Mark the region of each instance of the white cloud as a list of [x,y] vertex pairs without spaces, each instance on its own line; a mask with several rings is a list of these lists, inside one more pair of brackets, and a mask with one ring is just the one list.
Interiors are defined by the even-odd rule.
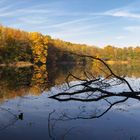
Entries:
[[[82,25],[82,23],[90,20],[94,18],[88,17],[85,18],[74,19],[72,20],[63,22],[55,24],[53,24],[49,26],[46,27],[49,28],[59,28],[64,27],[62,28],[67,27],[71,26],[69,25],[74,25],[73,28],[75,28],[75,24],[76,25],[81,23]],[[67,29],[69,29],[68,27]],[[94,23],[94,25],[95,25],[95,24]]]
[[122,40],[126,38],[126,36],[125,36],[119,35],[121,36],[116,36],[115,39],[120,40]]
[[138,18],[139,19],[140,18],[140,14],[139,5],[138,4],[136,5],[137,4],[134,4],[130,5],[119,8],[109,10],[102,13],[99,13],[99,15],[108,16],[117,17],[132,18]]
[[140,32],[140,26],[128,26],[123,29],[131,32]]
[[103,15],[110,16],[119,17],[132,18],[140,18],[140,14],[136,13],[132,13],[127,11],[108,11],[104,13],[103,14]]
[[48,19],[43,17],[39,17],[37,16],[35,17],[29,16],[25,17],[23,17],[19,18],[19,21],[25,24],[34,25],[40,25],[45,23],[45,21],[46,23]]

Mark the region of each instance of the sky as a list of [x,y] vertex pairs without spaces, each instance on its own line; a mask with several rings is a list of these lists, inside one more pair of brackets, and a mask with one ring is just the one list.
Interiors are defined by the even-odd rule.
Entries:
[[0,24],[7,26],[16,28],[31,32],[37,31],[45,35],[49,35],[53,38],[58,38],[69,42],[85,44],[98,46],[103,47],[107,45],[113,45],[117,47],[121,47],[136,46],[140,45],[140,0],[0,0]]

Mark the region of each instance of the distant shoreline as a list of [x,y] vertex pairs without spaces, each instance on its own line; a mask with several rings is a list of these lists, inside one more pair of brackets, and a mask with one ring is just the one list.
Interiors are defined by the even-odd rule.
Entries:
[[[8,63],[4,63],[0,64],[0,67],[29,67],[35,65],[33,63],[29,62],[20,61],[18,62]],[[115,60],[108,60],[104,62],[110,65],[119,64],[129,64],[136,63],[136,64],[140,62],[138,61],[134,61],[136,62],[125,60],[127,61]],[[59,62],[59,64],[74,64],[76,63],[70,62],[68,62],[64,61],[66,62],[62,61],[64,62]],[[76,64],[83,64],[79,62],[77,63]]]
[[16,62],[7,64],[6,63],[0,64],[0,67],[7,67],[5,66],[12,67],[26,67],[33,66],[33,64],[29,62],[19,61],[20,62]]
[[131,62],[128,61],[123,61],[117,60],[119,61],[115,60],[117,61],[111,60],[107,61],[104,61],[108,64],[127,64]]

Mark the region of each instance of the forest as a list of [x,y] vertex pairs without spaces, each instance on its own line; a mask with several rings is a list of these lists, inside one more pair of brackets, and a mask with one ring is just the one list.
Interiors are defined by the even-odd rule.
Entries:
[[17,29],[15,29],[7,27],[0,25],[0,64],[7,63],[5,64],[22,61],[25,62],[29,62],[35,64],[57,63],[58,62],[73,62],[77,63],[82,62],[86,62],[86,58],[81,58],[77,57],[74,55],[70,54],[70,53],[82,54],[94,56],[98,57],[106,61],[122,61],[135,62],[139,62],[140,60],[140,48],[139,46],[133,47],[133,46],[121,48],[108,45],[102,48],[101,48],[94,46],[90,46],[83,44],[77,44],[64,41],[63,41],[59,39],[54,39],[52,38],[48,35],[42,35],[41,33],[35,32],[28,32]]

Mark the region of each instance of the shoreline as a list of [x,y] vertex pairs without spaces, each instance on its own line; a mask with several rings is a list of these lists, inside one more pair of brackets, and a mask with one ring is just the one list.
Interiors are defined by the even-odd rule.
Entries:
[[128,60],[124,61],[118,60],[119,61],[115,60],[117,61],[113,60],[108,60],[110,61],[104,61],[108,64],[126,64],[130,63],[130,61],[126,61]]
[[19,62],[10,63],[8,64],[3,64],[5,63],[0,64],[0,67],[29,67],[35,65],[30,62],[19,61]]

